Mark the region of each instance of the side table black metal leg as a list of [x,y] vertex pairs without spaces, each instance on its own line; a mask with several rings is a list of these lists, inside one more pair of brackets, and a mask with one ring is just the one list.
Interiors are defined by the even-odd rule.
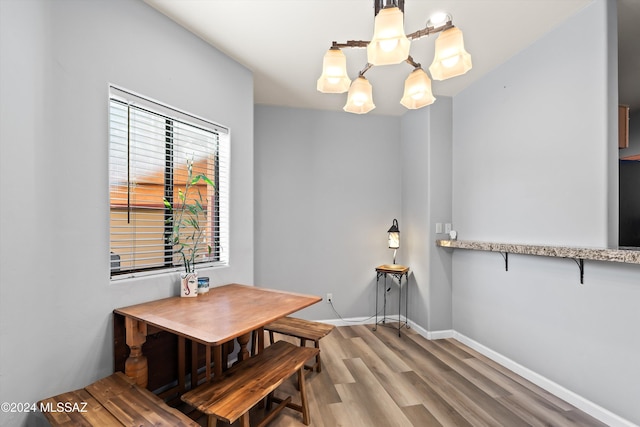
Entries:
[[379,282],[380,274],[377,274],[376,281],[376,287],[375,291],[376,295],[375,314],[375,322],[374,326],[372,330],[375,331],[377,330],[378,322],[378,302],[379,286]]
[[405,276],[405,287],[406,285],[405,294],[405,324],[407,329],[411,328],[410,327],[408,321],[408,308],[409,292],[408,273],[406,273]]
[[382,325],[386,324],[386,311],[387,291],[387,274],[384,274],[384,279],[383,298],[383,312]]
[[401,310],[402,290],[402,276],[401,274],[398,278],[399,282],[399,294],[398,298],[399,302],[398,319],[398,335],[400,338],[401,334],[401,328],[402,324],[401,319]]

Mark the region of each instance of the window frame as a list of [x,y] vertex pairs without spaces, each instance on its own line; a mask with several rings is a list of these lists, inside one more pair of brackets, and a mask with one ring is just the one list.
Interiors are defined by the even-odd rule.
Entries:
[[[164,240],[163,264],[150,267],[135,267],[121,272],[119,258],[115,259],[111,248],[114,230],[112,219],[113,202],[111,193],[112,179],[112,162],[114,158],[112,151],[112,102],[127,106],[127,115],[131,107],[164,119],[165,127],[165,137],[154,146],[165,150],[164,177],[172,176],[179,166],[166,156],[171,156],[178,145],[171,129],[167,128],[170,123],[174,125],[177,121],[183,126],[191,127],[215,134],[216,144],[213,155],[214,163],[212,180],[216,184],[215,193],[210,210],[215,213],[206,217],[211,235],[214,258],[196,263],[198,269],[225,266],[229,264],[229,204],[230,130],[224,126],[114,85],[109,85],[108,110],[109,211],[110,223],[109,229],[110,241],[109,247],[110,257],[109,277],[112,281],[184,271],[183,263],[176,264],[172,246]],[[163,185],[163,196],[172,195],[174,182],[167,184],[166,178]],[[165,223],[163,237],[173,228]],[[131,164],[131,153],[126,153],[126,165]],[[172,214],[163,208],[163,218],[167,219]],[[131,127],[128,123],[126,132],[129,136]],[[141,240],[139,236],[135,236],[131,241]],[[141,206],[134,206],[138,210]],[[139,260],[140,256],[133,258]],[[171,185],[170,190],[166,185]],[[173,201],[168,199],[173,206]],[[135,255],[140,255],[134,250]]]

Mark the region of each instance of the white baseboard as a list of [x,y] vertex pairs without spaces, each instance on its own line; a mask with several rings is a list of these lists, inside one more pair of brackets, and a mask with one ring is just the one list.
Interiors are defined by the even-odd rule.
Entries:
[[339,319],[335,319],[315,320],[322,323],[330,324],[336,326],[350,326],[367,324],[371,324],[375,323],[374,320],[368,317],[355,317],[357,318]]
[[[430,340],[449,338],[453,338],[484,355],[492,360],[540,387],[611,427],[640,427],[585,398],[567,389],[545,377],[527,368],[454,330],[429,331],[409,320],[408,325],[420,335]],[[372,318],[361,318],[319,320],[322,322],[339,326],[352,326],[356,324],[371,324],[376,323]],[[402,321],[407,320],[402,317]]]
[[[356,317],[352,318],[331,319],[319,320],[315,320],[318,322],[329,324],[336,326],[350,326],[368,324],[366,325],[371,325],[375,324],[375,318],[369,317]],[[398,322],[398,315],[396,314],[394,315],[387,315],[386,320],[389,322]],[[406,322],[407,320],[404,316],[400,316],[400,322]],[[413,322],[409,321],[409,326],[413,328]],[[382,320],[382,316],[378,316],[378,321]]]
[[430,340],[450,338],[454,338],[455,331],[451,330],[429,331],[414,323],[410,321],[409,324],[417,333],[425,338]]

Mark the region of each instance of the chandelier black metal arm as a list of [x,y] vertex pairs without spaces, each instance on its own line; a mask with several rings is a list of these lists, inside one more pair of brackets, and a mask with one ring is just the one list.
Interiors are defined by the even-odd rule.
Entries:
[[[404,61],[406,62],[415,68],[421,68],[421,64],[420,63],[416,63],[411,56],[410,54],[407,59]],[[363,69],[359,72],[359,76],[363,76],[369,69],[373,67],[373,64],[369,63],[367,63]]]
[[421,68],[421,64],[420,63],[416,63],[413,59],[411,55],[409,55],[405,61],[406,62],[413,66],[415,68]]
[[370,41],[354,40],[348,40],[347,42],[343,43],[339,43],[335,41],[332,42],[332,49],[345,48],[366,48]]
[[414,32],[406,35],[407,39],[416,40],[429,35],[444,31],[453,27],[454,27],[451,20],[448,20],[444,25],[437,27],[430,27],[428,26],[423,29]]
[[[443,25],[438,27],[428,26],[405,36],[409,39],[414,40],[444,31],[450,28],[454,27],[451,20],[449,20]],[[359,40],[349,40],[344,43],[339,43],[333,40],[331,49],[350,48],[366,48],[371,41]],[[421,68],[421,64],[414,61],[410,54],[405,61],[406,62],[416,68]],[[359,76],[363,76],[369,69],[373,67],[373,64],[367,63],[363,69],[359,72]]]
[[373,64],[369,63],[367,63],[363,69],[359,72],[359,76],[362,77],[372,66],[373,68]]
[[[444,31],[450,28],[454,27],[451,20],[448,20],[444,25],[437,27],[429,27],[429,26],[406,35],[407,39],[415,40],[440,32]],[[333,49],[346,48],[366,48],[371,41],[363,40],[349,40],[343,43],[339,43],[333,40],[331,48]]]

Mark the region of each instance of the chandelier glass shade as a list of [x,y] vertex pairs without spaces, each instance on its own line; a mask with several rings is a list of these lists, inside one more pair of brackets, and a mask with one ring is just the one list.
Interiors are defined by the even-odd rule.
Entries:
[[346,58],[343,52],[339,49],[332,49],[334,48],[328,50],[323,59],[323,71],[321,76],[317,82],[317,90],[324,93],[343,93],[348,90],[351,82],[348,76],[346,66]]
[[442,32],[438,37],[435,43],[435,54],[433,62],[429,68],[432,78],[436,80],[443,80],[464,74],[472,68],[472,63],[470,54],[465,50],[464,45],[462,32],[456,27],[452,27]]
[[405,82],[404,93],[400,103],[408,109],[417,109],[431,104],[436,101],[432,93],[431,86],[431,81],[425,71],[420,68],[416,68],[411,73]]
[[364,114],[374,109],[375,105],[373,102],[372,91],[372,87],[368,80],[364,76],[360,76],[354,80],[351,85],[348,92],[347,101],[344,107],[344,111],[359,114]]
[[367,59],[370,64],[378,66],[383,65],[399,64],[405,60],[409,56],[410,42],[404,33],[403,22],[403,14],[398,7],[383,8],[375,18],[374,25],[374,35],[367,47]]
[[[425,28],[406,35],[403,28],[404,14],[404,0],[387,0],[393,4],[378,8],[385,0],[373,0],[378,12],[374,20],[374,33],[371,41],[360,41],[350,40],[345,43],[333,42],[331,47],[324,56],[322,73],[317,82],[317,90],[323,93],[343,93],[348,90],[347,101],[343,109],[352,113],[363,114],[375,108],[372,96],[372,86],[363,75],[373,66],[398,64],[404,62],[414,67],[406,80],[401,104],[409,109],[417,109],[432,104],[435,100],[431,88],[431,80],[420,64],[415,62],[410,54],[411,41],[436,33],[440,33],[435,43],[435,55],[429,71],[433,80],[443,80],[464,74],[472,68],[471,55],[465,50],[462,32],[453,25],[449,15],[443,20],[428,20]],[[367,48],[367,63],[356,79],[349,84],[345,57],[341,48]]]

